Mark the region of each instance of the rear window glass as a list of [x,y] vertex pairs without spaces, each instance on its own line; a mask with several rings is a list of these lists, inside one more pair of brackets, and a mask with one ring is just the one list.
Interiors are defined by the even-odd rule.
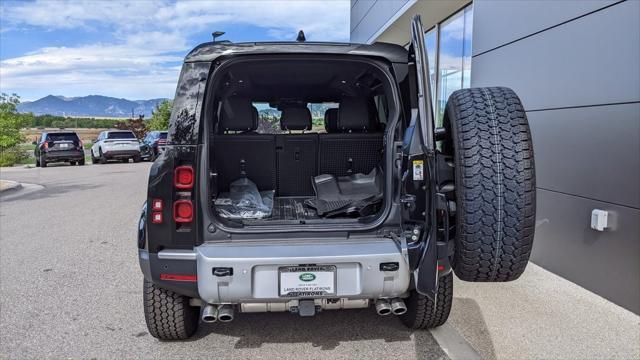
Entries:
[[50,141],[78,141],[78,137],[77,134],[73,133],[54,133],[52,134],[48,134],[47,136],[47,140]]
[[167,133],[165,132],[161,132],[159,138],[162,139],[166,139],[167,137]]
[[[281,130],[280,125],[281,111],[272,107],[267,103],[253,102],[253,106],[258,110],[259,122],[257,132],[261,134],[274,134],[285,133],[288,131]],[[312,116],[312,132],[324,132],[324,115],[327,109],[334,108],[338,108],[339,104],[326,102],[328,103],[311,103],[307,104]],[[291,131],[295,133],[303,131]]]
[[135,139],[135,135],[131,132],[109,132],[107,136],[107,139]]

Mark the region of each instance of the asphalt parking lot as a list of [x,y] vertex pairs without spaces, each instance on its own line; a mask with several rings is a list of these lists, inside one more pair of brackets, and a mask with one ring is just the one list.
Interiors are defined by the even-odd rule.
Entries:
[[448,326],[435,332],[406,330],[394,317],[380,317],[371,309],[347,311],[326,311],[313,318],[302,318],[288,314],[239,314],[232,323],[203,325],[192,340],[184,342],[159,342],[147,333],[142,310],[142,275],[138,268],[135,235],[139,210],[144,200],[149,163],[66,166],[0,169],[0,178],[22,182],[23,189],[0,194],[0,358],[249,358],[264,359],[287,358],[309,359],[396,358],[408,359],[487,358],[640,358],[640,324],[639,317],[532,264],[519,281],[506,284],[470,284],[457,281],[453,308]]

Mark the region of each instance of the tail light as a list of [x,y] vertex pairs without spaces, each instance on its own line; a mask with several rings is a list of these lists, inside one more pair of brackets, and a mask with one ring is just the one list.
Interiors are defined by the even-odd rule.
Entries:
[[81,149],[83,149],[83,144],[81,140],[79,140],[78,144],[78,148]]
[[189,189],[193,188],[194,180],[194,172],[192,166],[177,166],[174,171],[174,184],[175,188],[180,189]]
[[164,201],[161,199],[160,199],[157,198],[152,200],[152,210],[155,211],[162,211],[164,207]]
[[157,224],[161,224],[163,221],[163,217],[162,212],[161,212],[156,211],[152,212],[152,218],[151,216],[152,223]]
[[173,218],[176,223],[188,223],[192,222],[193,218],[193,206],[191,200],[178,200],[174,202],[173,213]]
[[47,143],[46,140],[43,144],[43,149],[48,149],[49,147],[48,141]]

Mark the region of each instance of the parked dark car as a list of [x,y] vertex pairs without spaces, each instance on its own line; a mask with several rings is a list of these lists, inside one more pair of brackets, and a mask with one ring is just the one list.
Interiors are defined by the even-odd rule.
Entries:
[[[185,339],[194,334],[200,321],[227,323],[238,313],[285,311],[302,316],[313,316],[321,311],[373,307],[378,315],[396,315],[403,324],[415,330],[441,326],[449,317],[453,296],[453,275],[470,282],[500,282],[518,279],[527,266],[535,231],[535,179],[532,141],[526,114],[518,96],[511,89],[500,87],[460,89],[449,96],[441,127],[435,124],[423,27],[418,16],[411,27],[412,41],[408,49],[394,44],[276,43],[244,43],[216,42],[199,45],[186,56],[174,100],[165,153],[151,165],[147,197],[139,222],[138,235],[139,264],[144,275],[143,308],[150,335],[162,339]],[[324,108],[324,130],[313,126],[311,108]],[[275,133],[260,131],[266,109]],[[503,311],[522,311],[524,303]]]
[[151,131],[141,140],[140,149],[141,156],[143,160],[155,161],[155,160],[165,148],[166,144],[167,135],[167,131]]
[[72,131],[53,131],[51,132],[43,132],[37,141],[32,142],[36,146],[34,152],[37,167],[47,167],[47,163],[64,162],[68,162],[72,165],[85,165],[85,156],[82,142],[77,134]]

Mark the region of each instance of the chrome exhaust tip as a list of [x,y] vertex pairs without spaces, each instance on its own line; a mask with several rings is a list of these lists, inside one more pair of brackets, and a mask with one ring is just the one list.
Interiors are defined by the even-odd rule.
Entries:
[[225,304],[218,307],[218,317],[217,317],[220,322],[229,322],[233,320],[234,318],[234,309],[232,305]]
[[202,321],[206,323],[212,323],[217,321],[218,319],[218,309],[216,306],[208,304],[204,308],[202,314]]
[[391,311],[396,315],[401,315],[407,312],[407,308],[403,300],[399,298],[395,298],[391,300]]
[[389,304],[388,300],[384,299],[378,299],[375,304],[375,308],[378,315],[384,316],[388,315],[392,313],[391,305]]

